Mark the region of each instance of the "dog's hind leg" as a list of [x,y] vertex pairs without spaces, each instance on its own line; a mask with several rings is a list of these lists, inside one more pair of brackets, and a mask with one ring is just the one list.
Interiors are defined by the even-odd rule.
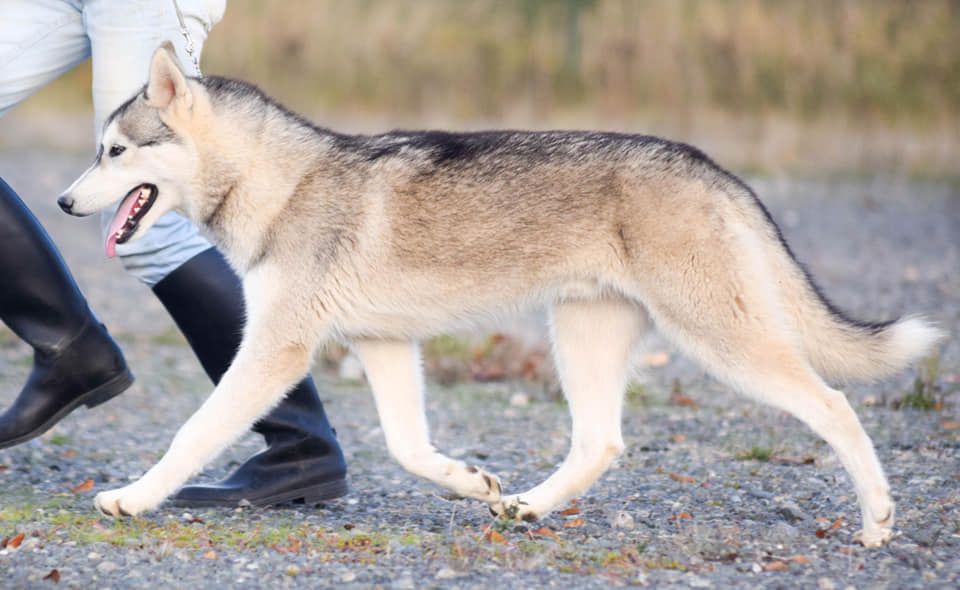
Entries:
[[555,361],[572,419],[572,432],[569,452],[563,463],[546,481],[524,493],[504,497],[502,502],[492,507],[498,514],[525,520],[535,520],[583,492],[596,481],[623,449],[621,430],[622,404],[631,355],[637,340],[646,325],[646,313],[640,306],[624,300],[576,301],[557,303],[551,311],[551,324]]
[[661,314],[656,306],[650,306],[651,313],[660,328],[671,335],[680,347],[702,362],[713,375],[753,398],[788,412],[803,422],[830,444],[853,481],[860,503],[863,519],[863,528],[857,539],[866,546],[879,546],[891,537],[894,515],[894,505],[890,497],[889,488],[871,441],[843,393],[829,387],[814,371],[794,341],[777,321],[757,309],[752,318],[738,325],[733,322],[718,321],[712,326],[703,323],[705,316],[694,311],[685,313],[689,323],[676,324],[683,311],[682,306],[675,306],[666,314]]
[[498,478],[475,467],[441,454],[431,445],[424,404],[422,369],[418,344],[406,341],[360,340],[354,342],[353,346],[363,365],[374,396],[377,409],[389,452],[406,470],[446,488],[461,496],[473,498],[492,503],[500,500],[501,486]]

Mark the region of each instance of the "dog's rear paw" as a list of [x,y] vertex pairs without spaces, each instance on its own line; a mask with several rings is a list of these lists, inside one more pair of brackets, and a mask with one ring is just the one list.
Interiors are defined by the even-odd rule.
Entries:
[[471,465],[472,466],[465,466],[465,474],[469,478],[465,486],[461,489],[453,490],[463,496],[474,498],[491,504],[499,501],[501,497],[502,487],[500,480],[497,476]]
[[866,547],[873,548],[882,546],[890,540],[893,536],[893,528],[894,522],[895,506],[888,496],[879,503],[878,509],[881,513],[875,519],[871,513],[864,513],[864,528],[854,534],[854,540]]
[[890,528],[873,528],[870,530],[861,530],[854,534],[854,541],[859,543],[868,548],[875,548],[883,546],[893,538],[893,530]]

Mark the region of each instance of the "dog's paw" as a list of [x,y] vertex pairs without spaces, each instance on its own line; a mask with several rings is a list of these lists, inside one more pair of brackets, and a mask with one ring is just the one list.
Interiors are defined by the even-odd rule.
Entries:
[[94,499],[95,508],[103,514],[114,518],[135,516],[156,507],[159,503],[138,492],[135,483],[125,487],[98,493]]
[[500,480],[496,475],[487,472],[475,466],[460,464],[462,470],[459,477],[452,481],[451,489],[461,496],[477,499],[491,504],[499,501],[501,497],[502,487]]
[[508,520],[521,520],[527,522],[532,522],[538,520],[541,515],[536,509],[518,495],[503,496],[500,502],[495,503],[490,505],[490,510],[493,515]]
[[874,548],[882,546],[888,542],[893,536],[893,531],[895,507],[888,495],[878,503],[878,509],[881,513],[878,517],[874,518],[871,513],[864,513],[864,528],[854,534],[854,540],[865,547]]
[[893,528],[874,528],[869,531],[865,529],[859,531],[854,534],[854,541],[862,545],[867,548],[877,548],[882,546],[892,539],[893,535]]

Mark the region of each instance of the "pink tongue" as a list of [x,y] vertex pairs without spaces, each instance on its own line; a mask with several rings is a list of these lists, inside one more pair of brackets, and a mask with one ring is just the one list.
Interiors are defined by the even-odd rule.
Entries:
[[140,189],[138,188],[128,195],[121,203],[109,227],[106,244],[106,255],[110,258],[115,257],[116,253],[116,234],[125,224],[127,219],[130,215],[140,195]]

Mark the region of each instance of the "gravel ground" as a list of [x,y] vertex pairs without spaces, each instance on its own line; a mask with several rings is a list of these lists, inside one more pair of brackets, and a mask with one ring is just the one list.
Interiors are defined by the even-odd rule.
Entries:
[[[79,221],[57,213],[53,198],[86,164],[86,158],[48,151],[0,152],[0,173],[30,202],[55,237],[98,313],[120,339],[139,380],[129,392],[95,411],[78,411],[40,439],[0,453],[0,568],[6,587],[43,587],[57,583],[72,587],[325,587],[366,588],[605,587],[626,585],[681,587],[955,588],[960,582],[960,393],[960,342],[952,338],[944,347],[933,382],[944,407],[932,412],[895,406],[911,388],[916,373],[847,390],[886,467],[898,506],[898,536],[885,548],[867,551],[851,542],[860,520],[851,484],[831,451],[794,419],[736,397],[677,355],[661,356],[630,392],[625,424],[626,453],[593,489],[569,509],[532,526],[495,523],[479,502],[445,500],[439,489],[407,475],[388,458],[366,387],[317,375],[350,463],[352,492],[347,498],[317,507],[185,511],[167,506],[144,518],[115,523],[95,515],[92,494],[135,478],[159,457],[177,427],[210,391],[210,386],[172,324],[149,292],[103,258],[95,220]],[[753,180],[801,259],[806,261],[837,304],[861,317],[877,319],[904,312],[924,312],[956,335],[960,321],[960,189],[924,182]],[[430,387],[428,408],[437,445],[501,475],[508,490],[524,489],[544,478],[565,453],[567,426],[565,408],[540,386],[518,383]],[[0,406],[12,400],[30,365],[30,351],[0,327]],[[219,478],[260,446],[251,435],[197,478]],[[648,349],[665,352],[663,343],[652,336]]]

